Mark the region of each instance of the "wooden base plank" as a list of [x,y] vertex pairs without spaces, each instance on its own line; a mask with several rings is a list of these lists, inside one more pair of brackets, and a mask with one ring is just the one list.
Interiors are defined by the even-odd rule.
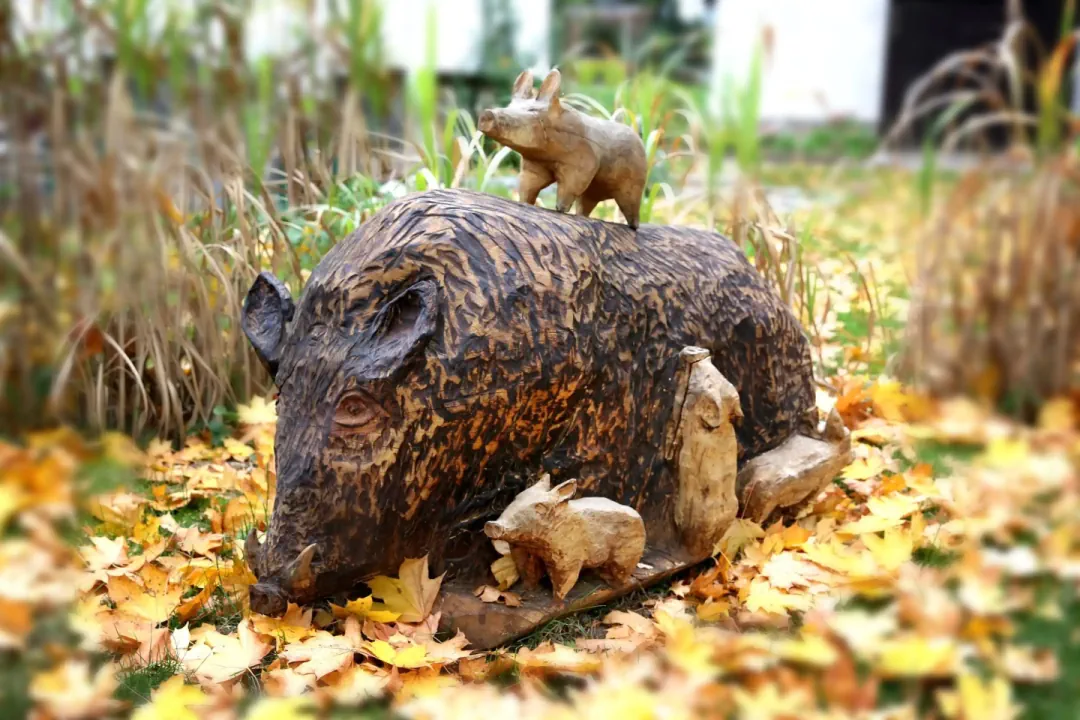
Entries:
[[522,597],[522,606],[509,607],[500,603],[484,603],[473,592],[484,580],[473,582],[461,579],[447,582],[435,607],[441,614],[440,628],[450,632],[463,631],[474,649],[485,650],[504,645],[529,633],[552,620],[612,601],[637,589],[647,588],[703,560],[691,556],[680,549],[647,549],[635,572],[631,582],[620,588],[610,587],[593,572],[586,570],[563,602],[556,601],[546,580],[533,590],[522,590],[520,583],[511,589]]

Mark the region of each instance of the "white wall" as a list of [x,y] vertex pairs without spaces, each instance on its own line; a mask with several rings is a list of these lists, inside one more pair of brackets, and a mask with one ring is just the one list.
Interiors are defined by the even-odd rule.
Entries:
[[[387,0],[384,4],[384,41],[389,64],[393,67],[409,70],[419,68],[424,61],[427,8],[434,8],[436,31],[436,66],[441,72],[474,73],[480,70],[483,23],[483,0]],[[515,49],[524,56],[532,56],[535,60],[532,70],[542,72],[550,68],[549,42],[551,23],[551,0],[511,0],[508,4],[515,15],[516,26]]]
[[761,115],[764,121],[818,122],[839,115],[874,124],[879,120],[884,80],[888,10],[888,0],[719,0],[716,16],[712,87],[713,98],[720,98],[726,75],[730,74],[737,83],[745,83],[755,43],[761,38],[763,29],[770,26],[773,39],[771,56],[764,65]]
[[[473,73],[480,69],[480,49],[482,41],[482,0],[381,0],[383,11],[383,41],[389,67],[411,71],[421,66],[425,59],[426,11],[432,6],[436,13],[436,65],[439,72]],[[310,20],[296,0],[254,0],[252,13],[245,24],[246,48],[249,59],[268,55],[279,57],[298,50],[301,31]],[[510,0],[509,5],[516,14],[516,47],[522,54],[535,58],[533,69],[541,73],[550,67],[551,0]],[[56,26],[56,8],[41,0],[15,0],[15,10],[23,27],[40,29]],[[150,4],[152,14],[151,33],[159,33],[163,29],[170,8],[190,14],[196,0],[153,0]],[[323,24],[329,16],[328,3],[343,0],[316,0],[315,21]],[[322,72],[332,60],[329,52],[324,52],[319,67]],[[219,32],[210,42],[221,42]]]

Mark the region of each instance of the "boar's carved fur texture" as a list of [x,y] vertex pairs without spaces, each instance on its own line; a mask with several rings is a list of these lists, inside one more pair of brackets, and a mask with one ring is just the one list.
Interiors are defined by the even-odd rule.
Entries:
[[819,437],[809,345],[795,318],[731,241],[715,233],[687,228],[643,225],[638,229],[555,212],[465,190],[438,190],[405,197],[385,207],[329,252],[312,274],[295,308],[282,285],[264,273],[246,299],[243,327],[279,387],[276,445],[277,495],[264,543],[252,542],[248,552],[259,581],[251,592],[253,610],[281,614],[287,601],[306,602],[340,592],[375,574],[394,574],[404,559],[428,554],[434,572],[481,583],[497,555],[482,530],[544,472],[556,482],[574,478],[581,495],[600,496],[635,509],[644,521],[649,547],[675,551],[681,546],[674,515],[678,475],[666,446],[669,422],[678,412],[675,388],[683,347],[700,346],[738,393],[737,441],[739,466],[799,434]]

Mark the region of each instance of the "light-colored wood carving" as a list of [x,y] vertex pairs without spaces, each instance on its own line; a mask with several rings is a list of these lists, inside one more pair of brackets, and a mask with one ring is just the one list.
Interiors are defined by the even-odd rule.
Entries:
[[558,70],[551,70],[536,93],[531,72],[523,71],[514,83],[511,102],[507,107],[487,109],[480,115],[478,125],[481,132],[521,154],[522,161],[518,192],[523,203],[534,204],[540,191],[557,182],[557,211],[568,212],[576,201],[579,215],[588,217],[599,201],[614,199],[630,227],[638,228],[640,206],[647,173],[645,148],[637,132],[625,124],[589,116],[563,104],[559,99],[561,76]]
[[834,408],[827,419],[818,439],[796,434],[777,447],[750,460],[738,474],[737,491],[743,516],[762,523],[777,510],[795,511],[800,505],[813,499],[852,459],[850,434]]
[[684,547],[695,556],[707,557],[737,514],[736,482],[738,470],[738,445],[733,424],[742,418],[741,403],[736,389],[713,365],[708,351],[699,347],[687,347],[681,353],[677,381],[676,404],[678,421],[673,434],[669,433],[669,452],[674,454],[678,477],[674,517]]
[[605,498],[595,497],[571,499],[576,491],[576,480],[568,480],[552,488],[546,473],[537,483],[523,491],[515,498],[497,520],[486,523],[485,534],[493,540],[507,542],[519,571],[528,587],[535,587],[545,571],[551,579],[555,599],[563,600],[577,582],[581,569],[593,568],[612,587],[624,586],[630,579],[645,547],[645,528],[641,517],[634,509]]

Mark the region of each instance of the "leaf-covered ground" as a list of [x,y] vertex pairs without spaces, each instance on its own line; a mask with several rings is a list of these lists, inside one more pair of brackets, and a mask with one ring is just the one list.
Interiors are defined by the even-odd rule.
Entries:
[[[1031,428],[1004,420],[973,401],[929,402],[882,375],[891,326],[903,310],[901,261],[896,257],[901,213],[878,213],[870,205],[843,218],[836,211],[807,217],[808,245],[828,237],[817,263],[833,294],[814,329],[817,361],[826,385],[818,400],[823,411],[835,406],[854,433],[856,461],[790,525],[735,522],[711,561],[662,587],[544,627],[522,642],[496,652],[473,653],[463,638],[438,634],[437,583],[421,558],[404,564],[397,576],[373,579],[371,596],[290,609],[280,620],[250,613],[246,590],[254,579],[243,558],[243,539],[252,526],[263,530],[273,501],[273,404],[258,398],[177,447],[158,441],[141,450],[126,437],[111,434],[91,443],[64,429],[0,446],[0,683],[4,709],[45,718],[93,718],[132,713],[139,718],[293,717],[305,712],[334,717],[707,718],[1074,718],[1080,705],[1080,436],[1076,398],[1050,402]],[[477,591],[489,602],[514,603],[521,592],[508,570]],[[876,272],[875,289],[857,281]]]

